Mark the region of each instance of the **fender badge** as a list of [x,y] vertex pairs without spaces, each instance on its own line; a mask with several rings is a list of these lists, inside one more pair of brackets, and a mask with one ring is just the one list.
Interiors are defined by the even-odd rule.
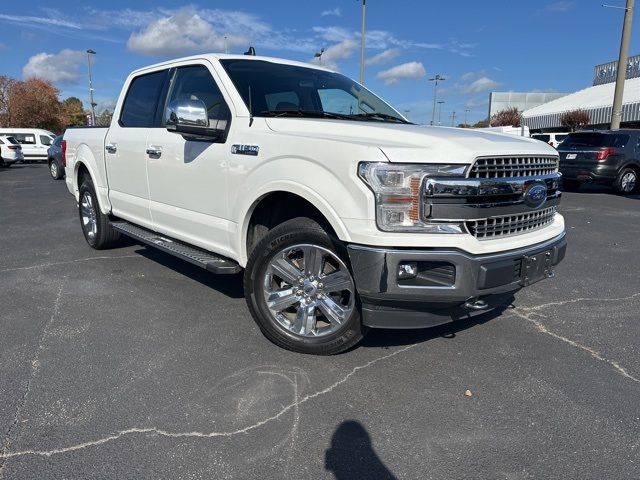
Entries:
[[257,156],[259,152],[259,146],[253,145],[246,145],[236,144],[231,146],[231,153],[233,154],[244,155]]

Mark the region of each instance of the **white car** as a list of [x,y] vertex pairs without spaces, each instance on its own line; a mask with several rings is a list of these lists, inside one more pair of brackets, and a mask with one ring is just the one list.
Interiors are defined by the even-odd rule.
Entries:
[[565,139],[566,139],[570,132],[557,132],[555,133],[535,133],[531,135],[531,138],[547,143],[553,147],[557,149],[560,143]]
[[564,220],[556,211],[560,198],[557,152],[551,146],[528,138],[473,130],[414,125],[367,88],[336,72],[308,64],[264,57],[208,54],[166,62],[137,70],[126,79],[109,128],[68,128],[62,144],[68,189],[77,199],[81,229],[89,245],[97,250],[110,247],[122,233],[218,274],[237,274],[244,269],[244,290],[249,310],[265,336],[279,346],[303,353],[332,354],[348,349],[360,340],[369,328],[423,328],[471,317],[512,302],[515,291],[551,276],[566,251]]
[[14,137],[21,145],[25,161],[47,161],[47,150],[57,135],[47,130],[27,128],[0,128],[0,135],[9,136]]
[[20,144],[13,137],[7,136],[0,136],[0,167],[7,167],[18,161],[22,161],[24,158]]

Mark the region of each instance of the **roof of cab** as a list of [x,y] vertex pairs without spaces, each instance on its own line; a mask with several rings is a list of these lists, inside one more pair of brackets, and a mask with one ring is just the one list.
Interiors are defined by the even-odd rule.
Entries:
[[222,60],[226,59],[247,60],[254,61],[258,60],[288,65],[304,67],[332,72],[334,71],[326,68],[319,65],[274,57],[232,54],[214,53],[207,53],[205,54],[195,55],[173,59],[158,63],[139,68],[133,71],[132,74],[140,73],[152,69],[160,67],[166,67],[178,62],[182,62],[192,60],[199,60],[203,59],[214,60]]

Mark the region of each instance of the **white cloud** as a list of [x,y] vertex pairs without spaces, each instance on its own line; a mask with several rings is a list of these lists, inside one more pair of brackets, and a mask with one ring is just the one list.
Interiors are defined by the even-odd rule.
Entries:
[[0,21],[2,21],[23,26],[36,25],[41,25],[62,27],[79,30],[83,28],[79,23],[69,21],[58,18],[28,16],[16,15],[0,14]]
[[311,63],[320,64],[324,67],[335,70],[338,70],[338,61],[349,58],[358,48],[358,43],[352,39],[346,39],[327,48],[322,55],[321,59],[317,58],[310,60]]
[[[219,33],[210,22],[204,19],[191,8],[186,8],[177,11],[170,16],[166,16],[152,22],[139,33],[133,33],[126,44],[130,50],[141,54],[161,56],[190,53],[207,50],[224,51],[225,47],[225,33]],[[226,44],[229,48],[242,45],[247,46],[249,42],[246,37],[231,34],[227,34]]]
[[392,49],[388,49],[374,56],[367,59],[365,63],[368,67],[369,66],[377,65],[386,63],[395,58],[400,54],[400,49],[394,48]]
[[59,84],[68,84],[75,83],[84,73],[81,69],[86,61],[86,53],[82,51],[65,49],[56,54],[51,54],[42,52],[30,57],[27,63],[22,70],[24,78],[30,78],[34,77],[43,79]]
[[553,2],[540,9],[538,13],[560,13],[565,12],[571,9],[575,6],[576,2],[572,1],[563,0],[559,1]]
[[349,39],[354,39],[355,34],[344,28],[333,26],[328,27],[313,27],[313,32],[317,33],[322,39],[333,42],[340,42]]
[[332,16],[341,17],[342,15],[341,9],[338,7],[331,9],[321,12],[321,16]]
[[418,79],[423,77],[427,74],[422,63],[413,61],[399,65],[392,68],[378,73],[377,78],[384,81],[388,86],[396,83],[402,79]]
[[475,94],[493,89],[498,87],[502,84],[485,76],[483,76],[468,84],[460,87],[460,92],[463,94]]

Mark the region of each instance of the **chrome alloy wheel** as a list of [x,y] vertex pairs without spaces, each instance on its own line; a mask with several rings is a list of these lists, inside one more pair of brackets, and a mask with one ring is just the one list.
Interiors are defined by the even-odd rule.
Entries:
[[93,203],[92,197],[88,191],[85,191],[82,196],[80,202],[80,208],[82,224],[82,227],[88,239],[94,239],[97,233],[97,215],[95,207]]
[[635,188],[637,180],[637,176],[635,172],[631,171],[625,173],[622,178],[620,183],[622,191],[626,193],[632,192]]
[[306,244],[298,244],[279,251],[271,259],[266,269],[263,286],[264,297],[268,310],[279,325],[293,334],[305,337],[317,337],[334,333],[349,318],[355,307],[355,289],[353,280],[347,267],[337,255],[328,249],[316,245]]
[[58,167],[56,162],[54,161],[53,160],[50,164],[50,172],[51,176],[55,179],[57,179],[58,175]]

